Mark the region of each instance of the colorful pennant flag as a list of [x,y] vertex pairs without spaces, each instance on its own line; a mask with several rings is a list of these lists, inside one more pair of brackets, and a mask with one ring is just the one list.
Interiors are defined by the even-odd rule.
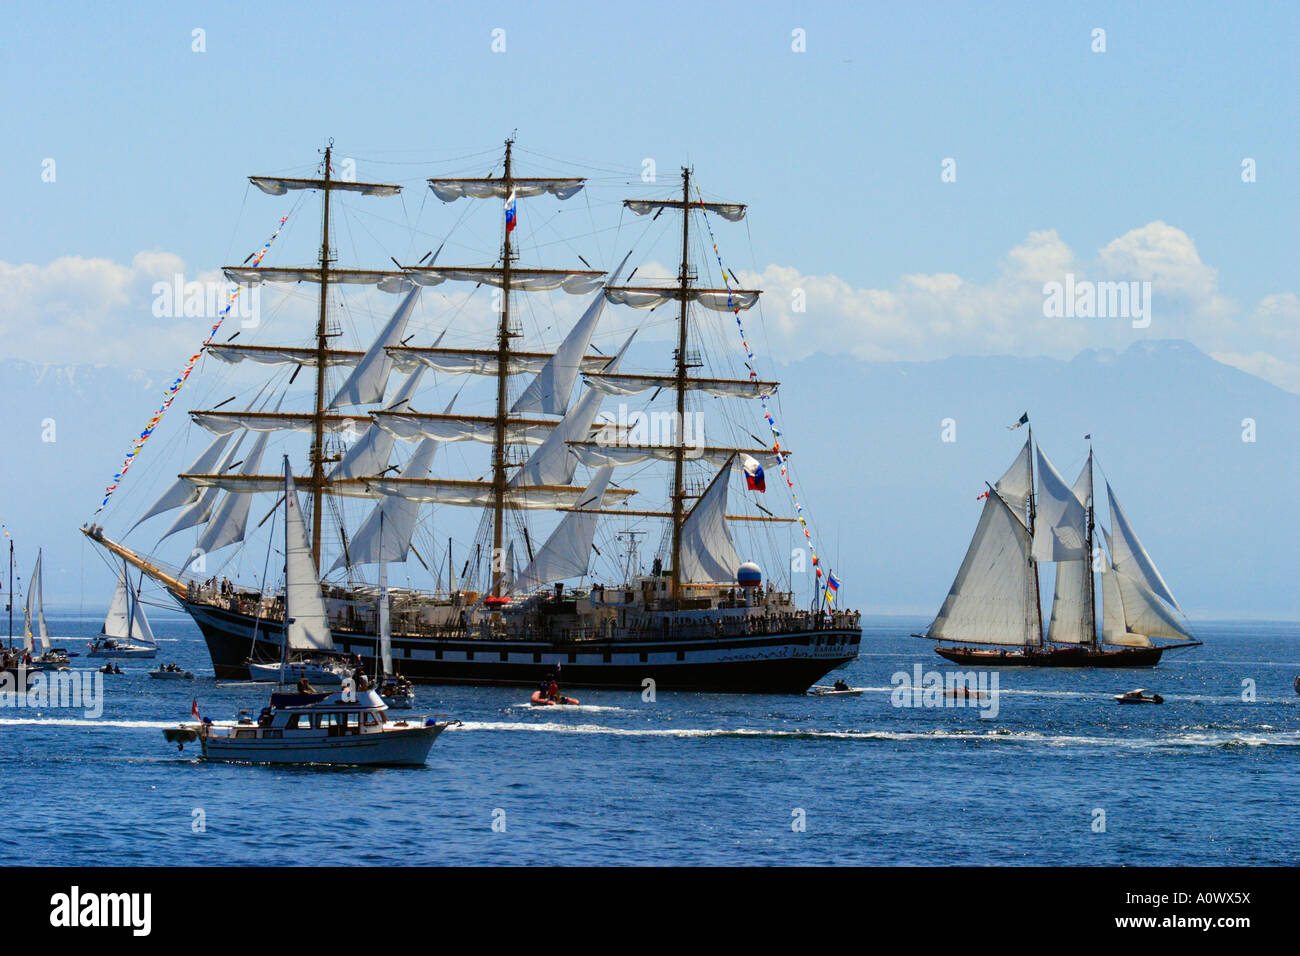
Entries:
[[[240,295],[241,287],[236,284],[229,291],[227,301],[198,351],[191,356],[181,373],[166,389],[162,405],[148,421],[141,433],[132,440],[132,444],[118,473],[114,475],[103,499],[95,514],[101,512],[119,485],[143,446],[151,436],[193,370],[202,353],[202,349],[212,341]],[[289,216],[285,215],[280,220],[273,233],[251,260],[251,268],[258,267],[263,258],[282,230]]]

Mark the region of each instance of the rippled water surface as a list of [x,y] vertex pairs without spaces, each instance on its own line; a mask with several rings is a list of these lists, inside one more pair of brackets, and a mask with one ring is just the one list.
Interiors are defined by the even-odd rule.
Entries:
[[[1294,807],[1300,784],[1300,698],[1291,685],[1300,668],[1300,626],[1291,624],[1209,624],[1198,627],[1206,646],[1172,654],[1154,671],[1003,670],[996,718],[984,719],[976,707],[897,707],[891,699],[893,674],[914,668],[952,669],[923,641],[907,637],[915,621],[868,625],[861,658],[835,674],[868,691],[860,697],[834,698],[660,693],[653,703],[632,692],[574,691],[583,705],[565,710],[529,708],[523,689],[418,687],[417,713],[446,713],[465,722],[438,739],[425,768],[363,770],[205,765],[165,744],[159,728],[187,717],[194,697],[205,715],[224,717],[265,704],[264,688],[214,685],[205,649],[189,620],[159,617],[153,629],[164,642],[161,656],[197,671],[195,682],[151,681],[142,662],[106,679],[103,715],[91,720],[78,711],[0,707],[0,814],[22,826],[0,828],[0,862],[36,864],[439,864],[631,863],[789,864],[1293,864],[1300,860],[1300,827]],[[50,628],[79,650],[99,621],[53,618]],[[1110,696],[1140,685],[1163,694],[1163,706],[1118,706]],[[1254,681],[1255,701],[1242,701],[1246,680]]]

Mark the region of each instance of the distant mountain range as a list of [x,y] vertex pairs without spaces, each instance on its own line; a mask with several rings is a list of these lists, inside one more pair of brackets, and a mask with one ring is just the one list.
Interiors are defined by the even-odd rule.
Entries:
[[[793,474],[823,559],[843,582],[842,603],[878,614],[929,614],[938,608],[957,569],[980,510],[976,497],[1009,466],[1027,433],[1006,429],[1028,410],[1036,439],[1071,482],[1087,456],[1086,434],[1092,434],[1098,463],[1099,519],[1107,525],[1103,480],[1107,478],[1174,592],[1192,617],[1300,619],[1300,542],[1300,397],[1214,360],[1185,341],[1146,341],[1119,353],[1089,349],[1068,362],[1045,358],[957,357],[931,362],[877,362],[819,354],[778,368],[782,385],[775,411],[793,454]],[[46,603],[92,608],[107,602],[110,574],[76,529],[89,519],[130,444],[159,401],[170,374],[91,366],[41,366],[11,359],[0,363],[0,396],[6,410],[0,429],[8,459],[0,494],[0,517],[16,539],[24,579],[38,543],[46,549]],[[202,441],[184,428],[185,408],[179,402],[138,463],[196,454]],[[787,511],[777,476],[770,476],[764,504],[778,513]],[[1253,419],[1255,442],[1242,441],[1244,419]],[[944,442],[945,419],[951,419],[956,441]],[[53,420],[55,441],[41,440]]]

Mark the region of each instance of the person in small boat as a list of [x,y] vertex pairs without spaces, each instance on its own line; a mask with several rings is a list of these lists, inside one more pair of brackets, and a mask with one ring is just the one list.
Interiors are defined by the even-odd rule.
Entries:
[[845,691],[850,689],[848,684],[842,679],[837,679],[833,685],[833,689],[839,691]]
[[560,691],[556,675],[552,675],[548,683],[544,696],[548,699],[554,701],[560,700]]
[[310,683],[307,677],[304,675],[299,678],[297,685],[297,692],[301,694],[312,694],[316,693],[315,689]]

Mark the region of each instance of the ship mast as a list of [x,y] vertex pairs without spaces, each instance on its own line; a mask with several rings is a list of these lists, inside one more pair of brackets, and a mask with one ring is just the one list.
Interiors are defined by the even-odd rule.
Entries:
[[1094,511],[1095,494],[1093,486],[1093,455],[1092,446],[1090,441],[1088,464],[1089,478],[1088,482],[1089,494],[1087,505],[1085,576],[1087,584],[1086,615],[1086,629],[1089,644],[1096,649],[1100,643],[1096,625],[1096,608],[1095,581],[1093,569],[1093,557],[1095,526]]
[[327,345],[327,299],[330,257],[329,243],[332,139],[331,144],[326,147],[322,182],[323,202],[322,237],[320,256],[320,285],[315,357],[316,369],[314,414],[313,419],[313,442],[310,455],[312,468],[311,483],[313,505],[312,524],[312,557],[316,567],[320,567],[320,556],[323,520],[325,377]]
[[[510,225],[505,222],[503,230],[502,263],[502,304],[498,334],[496,410],[493,449],[493,549],[492,553],[493,595],[500,598],[504,573],[495,573],[504,560],[503,544],[506,480],[506,434],[508,418],[508,386],[510,345],[510,273],[512,257]],[[507,201],[513,188],[512,161],[512,139],[506,139],[502,182]]]
[[[1032,571],[1031,575],[1035,606],[1035,618],[1030,629],[1030,638],[1036,637],[1036,644],[1041,648],[1044,644],[1042,625],[1041,596],[1040,590],[1038,562],[1032,557],[1032,548],[1029,560]],[[1034,460],[1035,448],[1032,437],[1032,425],[1028,425],[1028,437],[1031,451],[1029,464],[1030,468],[1028,529],[1029,537],[1032,543],[1035,528],[1036,510],[1036,498],[1034,472]]]
[[676,420],[674,456],[674,472],[672,502],[671,570],[670,596],[674,599],[680,598],[681,578],[681,535],[684,505],[684,462],[685,404],[687,385],[688,290],[691,276],[689,270],[690,168],[682,167],[682,254],[679,277],[680,306],[675,376],[676,402]]

